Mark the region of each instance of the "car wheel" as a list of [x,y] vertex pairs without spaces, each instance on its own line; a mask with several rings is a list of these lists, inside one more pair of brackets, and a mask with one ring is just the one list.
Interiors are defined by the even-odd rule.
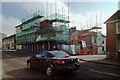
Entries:
[[53,75],[53,71],[51,66],[47,66],[46,71],[46,75],[48,76],[52,76]]

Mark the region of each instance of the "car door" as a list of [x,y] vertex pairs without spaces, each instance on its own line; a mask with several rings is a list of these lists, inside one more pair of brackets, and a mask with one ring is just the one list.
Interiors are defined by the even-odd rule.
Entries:
[[36,56],[38,55],[34,56],[33,56],[30,61],[31,63],[32,68],[36,69],[38,65],[37,62],[38,64],[38,60]]
[[53,57],[55,56],[50,53],[51,52],[46,52],[46,62],[45,60],[46,64],[47,65],[48,65],[52,63],[53,62],[52,57]]
[[36,62],[37,66],[38,69],[43,70],[44,66],[45,68],[46,61],[46,57],[45,52],[40,52],[42,53],[37,54],[36,58],[37,56],[37,58]]

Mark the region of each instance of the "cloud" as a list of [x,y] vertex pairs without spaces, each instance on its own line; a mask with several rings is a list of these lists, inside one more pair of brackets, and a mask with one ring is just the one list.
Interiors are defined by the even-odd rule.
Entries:
[[15,26],[21,23],[20,22],[18,19],[11,17],[5,17],[4,15],[0,14],[0,17],[2,17],[2,32],[8,35],[11,35],[16,33]]
[[102,27],[102,29],[97,31],[101,31],[105,36],[106,34],[106,24],[103,23],[114,14],[117,10],[106,11],[106,12],[101,11],[97,10],[99,11],[95,10],[97,11],[87,11],[86,15],[83,15],[79,13],[73,13],[75,14],[71,13],[70,14],[70,19],[72,28],[73,26],[77,26],[75,27],[79,30],[84,29],[90,29],[90,28],[95,26]]
[[[65,3],[61,1],[51,2],[47,1],[49,2],[45,1],[47,2],[30,2],[20,3],[21,7],[26,11],[28,15],[30,15],[35,12],[39,10],[41,11],[39,12],[43,13],[41,14],[45,16],[53,14],[57,12],[59,12],[61,15],[62,13],[65,14],[63,13],[68,14],[68,7],[64,4]],[[62,10],[62,8],[63,8],[63,9]]]
[[[96,13],[97,15],[97,19],[98,17],[97,22],[99,27],[100,26],[103,28],[102,31],[103,34],[106,34],[106,30],[104,22],[114,13],[115,13],[116,10],[112,11],[114,10],[110,11],[102,12],[98,10],[94,11],[86,11],[86,15],[84,15],[81,13],[76,13],[72,11],[74,10],[69,9],[69,20],[71,21],[70,26],[71,27],[76,26],[78,30],[90,28],[96,25]],[[56,12],[60,14],[62,14],[66,16],[67,18],[68,16],[68,5],[64,5],[66,4],[64,2],[59,0],[60,1],[56,1],[56,3],[54,2],[48,2],[48,4],[46,0],[46,2],[25,2],[19,3],[19,7],[20,5],[24,12],[21,13],[26,14],[26,17],[30,15],[38,10],[40,10],[42,16],[43,15],[45,16],[53,14]],[[13,33],[15,33],[15,25],[20,24],[20,20],[16,19],[17,18],[7,17],[3,16],[3,31],[8,34]],[[5,31],[8,30],[9,28],[10,32]],[[101,16],[101,21],[100,18],[100,14]],[[8,22],[7,24],[5,23]],[[25,19],[25,16],[24,17]]]
[[[98,1],[94,0],[59,0],[61,1],[68,2],[66,1],[73,2],[118,2],[120,0],[96,0]],[[47,0],[0,0],[3,2],[44,2],[49,1]],[[56,0],[48,0],[51,2],[54,2]]]

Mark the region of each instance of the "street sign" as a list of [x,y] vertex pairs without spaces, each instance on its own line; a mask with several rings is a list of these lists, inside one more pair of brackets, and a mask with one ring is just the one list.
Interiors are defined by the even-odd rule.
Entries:
[[34,22],[34,29],[40,29],[40,22]]

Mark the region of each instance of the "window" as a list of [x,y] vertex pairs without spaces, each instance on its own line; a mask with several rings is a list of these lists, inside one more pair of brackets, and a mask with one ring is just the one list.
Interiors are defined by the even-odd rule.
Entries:
[[118,42],[118,52],[120,52],[120,39]]
[[54,55],[50,54],[52,53],[46,52],[46,57],[54,57]]
[[102,48],[102,51],[104,51],[104,45]]
[[37,58],[41,58],[41,55],[39,54],[36,55]]
[[120,22],[118,23],[116,23],[117,34],[120,34]]
[[12,43],[12,47],[14,47],[14,43]]
[[63,57],[68,56],[70,55],[63,51],[53,51],[53,55],[56,57],[60,58]]
[[104,44],[104,41],[101,42]]
[[38,58],[45,58],[46,57],[45,52],[42,51],[40,52],[35,56]]

